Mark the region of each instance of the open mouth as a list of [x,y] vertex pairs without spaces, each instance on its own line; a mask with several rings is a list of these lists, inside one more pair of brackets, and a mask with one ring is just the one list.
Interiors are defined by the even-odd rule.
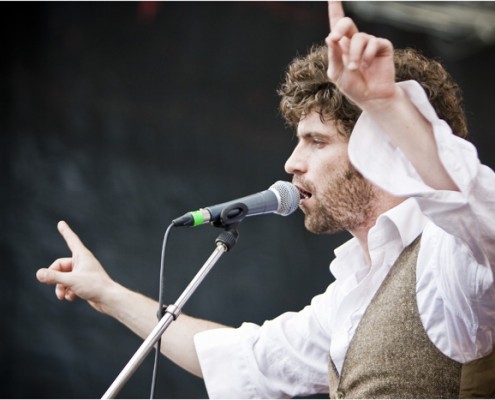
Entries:
[[296,186],[299,191],[301,198],[301,202],[308,199],[312,197],[312,194],[309,192],[305,190],[298,186]]

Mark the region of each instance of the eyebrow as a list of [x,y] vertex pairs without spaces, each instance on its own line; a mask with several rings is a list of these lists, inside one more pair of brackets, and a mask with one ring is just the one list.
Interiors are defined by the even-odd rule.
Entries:
[[329,139],[336,135],[324,133],[316,131],[308,131],[310,132],[305,132],[301,134],[297,133],[296,136],[298,140],[300,140],[310,138],[325,138]]

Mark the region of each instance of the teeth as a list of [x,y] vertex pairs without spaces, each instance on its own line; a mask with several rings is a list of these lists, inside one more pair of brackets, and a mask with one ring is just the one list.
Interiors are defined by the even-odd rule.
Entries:
[[307,192],[300,188],[298,188],[300,193],[301,199],[307,199],[311,197],[310,193]]

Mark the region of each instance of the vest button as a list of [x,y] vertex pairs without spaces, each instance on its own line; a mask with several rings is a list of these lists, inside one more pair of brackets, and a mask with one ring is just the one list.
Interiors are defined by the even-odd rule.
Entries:
[[343,391],[337,391],[336,394],[336,398],[339,399],[344,399],[345,397],[345,395]]

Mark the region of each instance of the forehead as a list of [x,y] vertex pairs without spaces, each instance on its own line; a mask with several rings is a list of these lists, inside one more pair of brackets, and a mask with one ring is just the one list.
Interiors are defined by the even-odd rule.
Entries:
[[298,124],[297,129],[297,136],[301,137],[305,136],[309,134],[317,134],[332,137],[336,136],[344,139],[342,135],[339,134],[336,123],[330,120],[323,122],[321,116],[321,114],[315,111],[311,111],[311,112],[302,116]]

